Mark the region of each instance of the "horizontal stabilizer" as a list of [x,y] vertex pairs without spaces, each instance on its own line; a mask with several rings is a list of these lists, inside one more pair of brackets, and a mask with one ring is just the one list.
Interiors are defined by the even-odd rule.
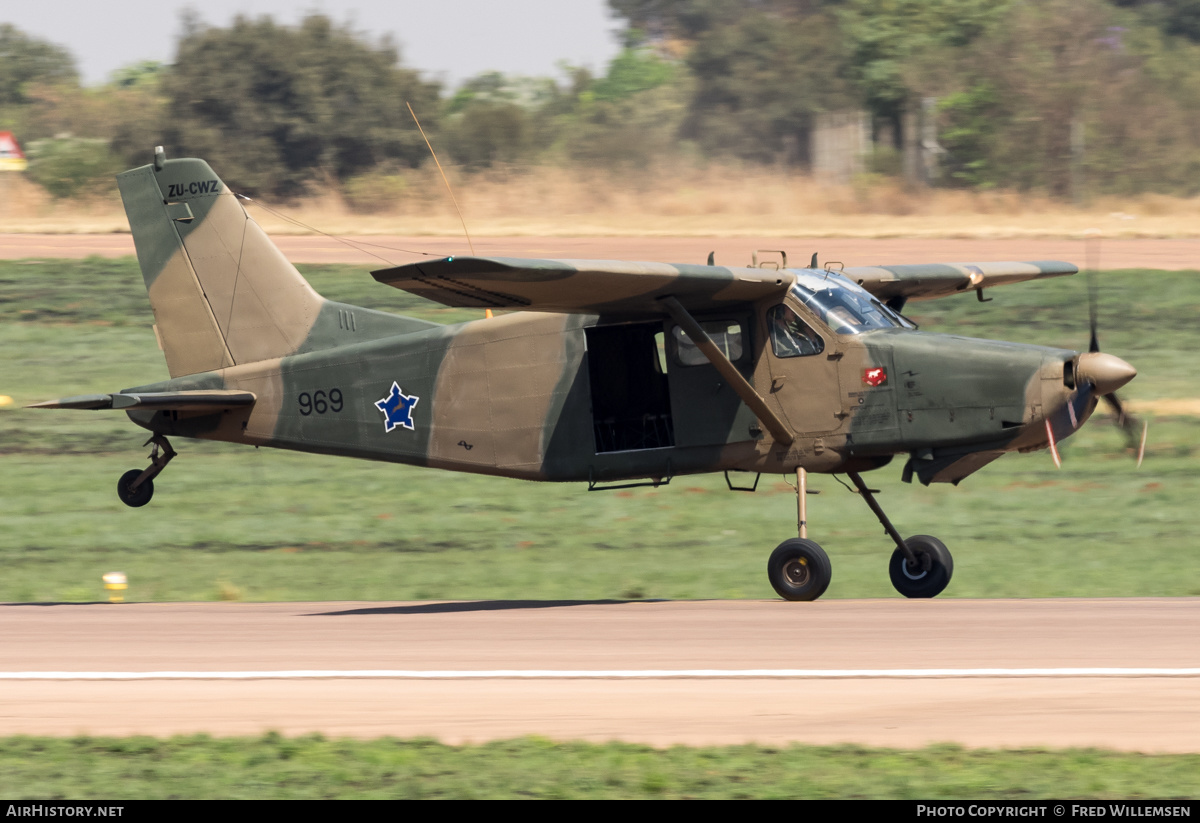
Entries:
[[217,412],[222,410],[253,405],[257,399],[253,392],[226,390],[191,390],[187,391],[143,393],[120,393],[76,396],[33,404],[30,408],[102,410],[107,409],[133,410],[138,409]]
[[858,283],[877,298],[885,301],[893,298],[914,299],[930,299],[962,292],[1036,279],[1075,274],[1078,270],[1074,264],[1058,261],[1036,261],[1032,262],[998,262],[959,264],[927,264],[857,267],[846,268],[842,272],[846,277]]
[[612,313],[642,315],[666,315],[659,299],[674,296],[687,310],[700,312],[784,294],[796,279],[790,272],[753,268],[732,268],[701,265],[616,261],[457,257],[448,257],[372,272],[377,281],[452,307],[510,309],[573,313]]

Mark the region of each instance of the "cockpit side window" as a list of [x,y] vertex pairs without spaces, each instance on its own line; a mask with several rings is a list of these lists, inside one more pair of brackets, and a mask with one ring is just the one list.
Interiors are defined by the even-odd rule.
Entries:
[[781,304],[770,309],[768,313],[768,323],[773,352],[778,357],[782,358],[814,355],[819,354],[824,350],[824,340],[810,327],[788,306]]

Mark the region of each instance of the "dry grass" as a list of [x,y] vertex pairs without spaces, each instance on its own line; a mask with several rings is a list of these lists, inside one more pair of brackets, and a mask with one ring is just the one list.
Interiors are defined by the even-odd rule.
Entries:
[[1131,412],[1137,414],[1151,413],[1157,416],[1192,417],[1200,417],[1200,398],[1175,398],[1169,399],[1143,400],[1128,404]]
[[[771,169],[716,166],[703,169],[684,167],[625,173],[551,167],[496,170],[471,176],[451,170],[452,183],[472,234],[495,236],[680,236],[1001,237],[1076,236],[1099,229],[1106,237],[1192,237],[1200,235],[1200,200],[1151,195],[1134,198],[1103,198],[1082,209],[1040,196],[1015,193],[909,189],[888,178],[866,178],[849,185],[825,183],[809,177]],[[461,233],[460,222],[435,171],[424,169],[408,173],[387,207],[368,214],[353,210],[338,190],[323,190],[301,201],[270,204],[301,223],[335,234],[390,234],[456,236]],[[104,233],[128,231],[115,186],[111,196],[86,202],[54,202],[39,188],[16,174],[0,177],[0,233]],[[313,232],[258,208],[254,215],[272,234],[307,234]]]

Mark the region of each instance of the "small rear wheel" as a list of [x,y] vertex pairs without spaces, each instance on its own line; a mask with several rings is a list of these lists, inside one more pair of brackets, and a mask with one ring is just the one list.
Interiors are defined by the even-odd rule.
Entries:
[[949,583],[953,572],[953,559],[945,545],[939,539],[926,535],[917,535],[906,539],[906,544],[916,557],[917,562],[915,566],[909,562],[904,552],[897,546],[888,565],[891,582],[898,592],[908,598],[932,598],[941,593]]
[[146,505],[151,499],[153,495],[153,481],[149,478],[144,481],[135,489],[131,488],[135,480],[144,472],[140,469],[133,469],[123,474],[117,483],[117,490],[120,500],[126,505],[132,507],[140,507]]
[[820,597],[825,591],[831,579],[831,563],[825,551],[813,541],[801,538],[792,538],[781,543],[772,553],[768,562],[768,576],[774,590],[783,598],[790,601],[811,601]]

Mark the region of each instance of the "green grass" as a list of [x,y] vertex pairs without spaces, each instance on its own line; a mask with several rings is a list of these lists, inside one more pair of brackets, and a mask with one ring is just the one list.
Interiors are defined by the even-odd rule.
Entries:
[[[782,478],[764,477],[756,494],[728,492],[720,475],[681,477],[665,488],[587,494],[582,484],[539,484],[312,455],[190,441],[176,442],[181,455],[159,479],[151,506],[130,510],[116,501],[115,480],[124,470],[145,465],[144,433],[119,414],[22,410],[22,404],[65,395],[110,391],[167,377],[136,264],[130,260],[0,262],[0,393],[16,399],[0,416],[0,601],[84,601],[104,598],[100,575],[118,569],[130,575],[130,600],[758,598],[772,596],[764,566],[771,548],[795,532],[795,497]],[[899,481],[899,462],[869,476],[901,532],[939,535],[955,555],[955,575],[945,597],[1200,595],[1200,545],[1190,515],[1197,493],[1200,420],[1159,418],[1153,422],[1146,464],[1136,472],[1117,432],[1099,417],[1063,445],[1064,469],[1056,471],[1047,453],[1007,456],[956,487],[907,485]],[[1101,276],[1103,345],[1137,364],[1142,373],[1124,394],[1134,398],[1195,396],[1193,356],[1200,278],[1191,273],[1119,272]],[[968,297],[914,304],[910,311],[926,328],[1057,345],[1087,346],[1086,288],[1080,277],[995,289],[996,302],[980,305]],[[890,543],[862,501],[827,476],[813,476],[809,533],[831,553],[835,576],[826,597],[895,597],[886,574]],[[445,321],[478,312],[454,312],[373,282],[364,269],[344,266],[305,268],[317,288],[328,296]]]
[[533,737],[457,748],[426,740],[330,740],[318,735],[289,738],[270,733],[261,737],[212,739],[206,736],[59,739],[22,737],[0,739],[0,794],[11,799],[131,799],[489,798],[538,799],[643,798],[963,799],[980,800],[1193,798],[1200,794],[1200,755],[1149,755],[1088,750],[969,750],[945,744],[907,752],[849,746],[751,746],[654,749],[636,744],[557,743]]
[[[773,596],[764,576],[766,555],[795,529],[795,496],[781,478],[764,478],[756,495],[728,492],[720,475],[676,479],[669,487],[589,494],[581,485],[540,484],[293,453],[191,443],[157,483],[155,500],[147,509],[128,509],[115,500],[115,479],[124,470],[141,464],[140,434],[124,435],[124,454],[0,455],[1,601],[100,600],[102,574],[115,569],[128,573],[132,600],[455,599],[757,598]],[[879,475],[882,499],[903,533],[934,533],[949,543],[957,564],[948,597],[1123,596],[1200,595],[1200,552],[1190,514],[1197,489],[1193,469],[1200,422],[1157,424],[1155,448],[1140,472],[1119,449],[1119,436],[1107,427],[1083,432],[1064,449],[1065,469],[1056,471],[1047,454],[1011,455],[958,488],[905,486],[890,472]],[[822,494],[810,498],[811,534],[832,554],[835,576],[826,597],[896,597],[885,574],[890,545],[863,502],[826,476],[812,479]]]
[[[81,260],[34,259],[0,262],[0,323],[12,322],[53,324],[74,323],[148,327],[154,322],[136,258],[91,258]],[[443,323],[459,322],[483,316],[480,310],[452,309],[377,283],[368,273],[376,266],[328,265],[300,265],[299,269],[314,287],[326,297],[364,307],[399,313]]]
[[[764,477],[756,494],[730,493],[719,475],[677,478],[669,487],[588,494],[582,486],[539,484],[204,442],[178,441],[181,455],[158,481],[152,506],[132,511],[116,501],[115,480],[123,470],[145,465],[144,433],[118,414],[24,411],[18,406],[59,396],[110,391],[167,377],[135,261],[0,261],[0,393],[16,400],[0,416],[0,601],[104,600],[103,572],[126,571],[129,600],[773,598],[763,568],[770,548],[795,531],[795,497],[780,478]],[[356,741],[270,735],[257,738],[0,738],[0,797],[42,799],[432,797],[592,798],[1163,798],[1200,796],[1200,758],[1087,751],[989,751],[940,746],[911,751],[805,746],[653,749],[629,744],[595,745],[528,739],[454,748],[425,740]],[[1112,426],[1094,422],[1064,444],[1065,469],[1056,471],[1047,454],[1009,455],[955,488],[904,486],[897,464],[870,476],[902,532],[941,535],[955,555],[955,576],[944,597],[1200,595],[1200,543],[1190,517],[1197,495],[1200,420],[1155,419],[1146,464],[1136,472]],[[1102,275],[1102,344],[1137,365],[1142,374],[1123,394],[1133,398],[1194,397],[1200,276],[1140,271]],[[927,329],[1077,348],[1087,346],[1087,289],[1079,277],[993,290],[994,302],[981,306],[968,297],[912,305],[909,312]],[[811,534],[831,552],[835,577],[826,597],[896,597],[886,577],[889,542],[862,502],[828,477],[812,478]],[[450,323],[477,317],[479,312],[451,310],[376,284],[362,267],[303,267],[317,289],[331,298]]]

